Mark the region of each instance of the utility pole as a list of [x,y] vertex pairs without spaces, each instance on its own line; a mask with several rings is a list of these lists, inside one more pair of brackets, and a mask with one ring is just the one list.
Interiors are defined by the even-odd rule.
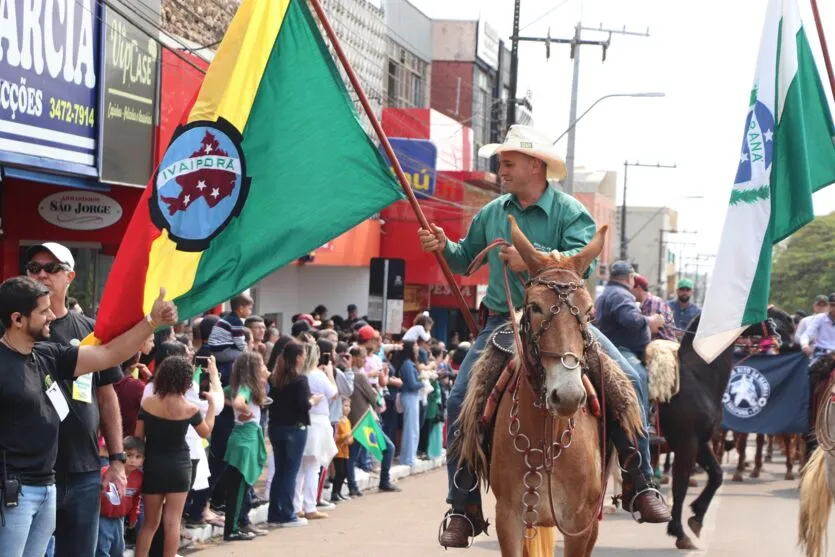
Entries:
[[[579,78],[579,47],[585,45],[602,46],[602,59],[605,63],[607,50],[610,45],[611,35],[619,32],[604,30],[609,33],[609,37],[603,41],[582,40],[581,35],[582,26],[579,22],[575,28],[575,32],[573,38],[554,38],[550,36],[550,30],[546,37],[519,37],[515,27],[512,39],[514,46],[518,41],[537,42],[544,42],[546,47],[546,59],[550,59],[550,51],[551,43],[571,45],[570,55],[574,62],[574,76],[572,86],[572,92],[570,124],[576,119]],[[573,125],[569,135],[566,160],[567,172],[565,187],[567,193],[573,194],[573,177],[574,141],[575,135]],[[511,74],[511,80],[515,80],[515,75]],[[513,64],[510,70],[515,73]],[[624,30],[624,34],[629,33]]]
[[[572,92],[570,106],[569,124],[574,124],[577,119],[577,111],[580,67],[580,49],[576,46],[580,44],[582,27],[579,21],[575,27],[574,41],[571,47],[571,55],[573,58],[573,69]],[[565,189],[568,194],[573,195],[574,191],[574,169],[576,130],[576,126],[572,126],[569,132],[567,141],[566,160],[566,170]],[[603,48],[603,59],[605,62],[606,51],[610,39],[607,39],[606,44]]]
[[508,107],[507,108],[507,124],[508,128],[515,123],[516,117],[516,103],[518,76],[518,48],[519,38],[518,38],[520,22],[520,8],[521,0],[515,0],[513,23],[513,35],[511,39],[510,77]]
[[608,37],[603,45],[603,53],[602,62],[606,61],[606,54],[613,34],[634,36],[649,37],[649,29],[644,32],[637,32],[629,31],[624,27],[620,29],[604,28],[602,22],[598,28],[584,27],[578,22],[575,28],[575,34],[571,50],[571,55],[574,61],[572,88],[572,95],[570,103],[570,111],[569,122],[571,126],[567,142],[566,161],[567,173],[565,183],[565,192],[574,195],[574,178],[576,127],[573,125],[576,121],[579,86],[580,64],[580,50],[577,46],[590,43],[581,40],[581,34],[583,30],[608,33]]
[[659,163],[653,164],[643,164],[638,161],[631,163],[628,161],[624,161],[624,178],[623,197],[621,209],[621,216],[620,229],[621,235],[619,259],[626,261],[628,256],[628,240],[626,234],[627,208],[627,174],[629,166],[664,169],[673,169],[677,168],[677,164],[667,165],[663,165]]
[[[515,99],[515,92],[518,67],[518,42],[522,41],[533,42],[544,42],[546,47],[546,59],[550,59],[550,48],[552,43],[571,45],[570,55],[574,62],[574,66],[570,112],[569,133],[566,157],[567,176],[565,182],[565,191],[573,195],[574,187],[575,128],[574,124],[576,119],[579,84],[580,62],[580,47],[585,45],[602,46],[602,61],[605,62],[607,51],[610,45],[613,34],[649,37],[649,29],[644,32],[628,31],[625,27],[621,29],[614,29],[604,28],[602,24],[598,28],[584,27],[578,22],[575,28],[574,36],[570,39],[560,38],[551,38],[550,33],[545,37],[519,37],[519,6],[520,0],[515,0],[514,27],[512,38],[511,69],[511,97]],[[583,30],[607,33],[607,40],[584,40],[581,36]],[[515,115],[515,106],[508,108],[508,115]],[[512,119],[509,124],[513,123]]]

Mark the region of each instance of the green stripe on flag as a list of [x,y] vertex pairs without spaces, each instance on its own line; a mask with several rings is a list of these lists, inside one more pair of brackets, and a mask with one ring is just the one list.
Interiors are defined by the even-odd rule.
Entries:
[[362,222],[403,196],[385,161],[361,127],[349,95],[304,0],[294,0],[290,4],[265,70],[243,136],[243,147],[247,175],[252,178],[249,196],[240,214],[213,241],[200,260],[193,288],[176,300],[182,317],[188,317],[204,311],[256,282],[274,270],[308,253]]
[[[771,176],[771,212],[769,226],[764,237],[754,280],[751,286],[741,324],[748,325],[766,320],[769,300],[773,245],[783,240],[814,219],[812,193],[831,183],[834,179],[835,155],[832,139],[835,132],[824,89],[817,73],[815,61],[802,26],[795,37],[797,56],[797,71],[789,86],[774,137],[774,151]],[[778,61],[782,47],[782,24],[778,37]]]
[[826,95],[816,69],[814,58],[802,27],[796,36],[798,70],[789,87],[780,119],[775,133],[773,166],[771,175],[772,201],[773,243],[779,242],[814,219],[812,193],[833,182],[833,169],[835,165],[835,150],[832,139],[835,133]]

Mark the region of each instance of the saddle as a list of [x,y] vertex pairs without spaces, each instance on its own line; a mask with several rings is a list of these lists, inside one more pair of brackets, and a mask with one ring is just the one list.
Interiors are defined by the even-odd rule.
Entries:
[[502,352],[512,357],[515,356],[517,347],[515,341],[512,325],[509,321],[503,325],[495,329],[489,338],[488,343]]
[[[463,464],[467,464],[477,477],[488,483],[493,434],[498,407],[516,371],[516,346],[511,323],[507,322],[495,330],[488,339],[484,349],[471,369],[467,393],[458,420],[458,434],[451,447],[451,451],[459,457]],[[595,415],[600,416],[600,407],[596,397],[601,385],[605,386],[607,405],[613,416],[622,423],[627,431],[632,431],[640,421],[640,414],[637,410],[637,398],[627,376],[616,365],[603,365],[600,359],[605,357],[598,346],[593,346],[586,354],[588,374],[583,377],[589,396],[590,411]]]

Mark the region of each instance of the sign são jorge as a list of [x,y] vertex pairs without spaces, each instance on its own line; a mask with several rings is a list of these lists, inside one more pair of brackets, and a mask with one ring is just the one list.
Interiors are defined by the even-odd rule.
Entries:
[[32,158],[29,162],[40,167],[53,161],[64,163],[64,170],[75,170],[86,167],[94,167],[96,148],[96,91],[97,81],[95,55],[99,39],[98,4],[93,0],[0,0],[0,151],[8,151]]

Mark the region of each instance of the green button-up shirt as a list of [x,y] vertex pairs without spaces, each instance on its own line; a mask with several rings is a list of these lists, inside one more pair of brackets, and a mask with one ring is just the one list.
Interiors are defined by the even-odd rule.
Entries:
[[[523,209],[515,195],[505,194],[492,201],[480,210],[473,219],[466,236],[458,243],[448,241],[443,253],[453,272],[463,275],[472,261],[489,243],[498,238],[511,241],[510,226],[506,216],[510,214],[515,217],[521,229],[537,250],[547,253],[556,250],[567,255],[578,253],[592,238],[596,230],[596,226],[591,216],[579,201],[567,194],[555,190],[549,186],[537,202]],[[490,251],[487,260],[489,275],[487,292],[483,302],[489,309],[502,312],[508,311],[503,278],[503,264],[499,256],[499,249]],[[510,287],[514,308],[519,308],[524,302],[523,286],[511,274]],[[584,275],[588,278],[594,267],[594,262]]]

